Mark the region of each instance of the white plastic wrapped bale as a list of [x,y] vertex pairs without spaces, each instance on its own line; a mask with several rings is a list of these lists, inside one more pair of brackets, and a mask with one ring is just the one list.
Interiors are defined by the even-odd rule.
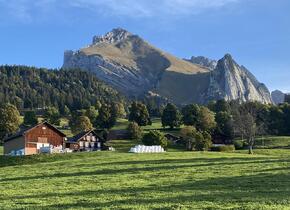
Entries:
[[141,145],[137,145],[133,147],[128,151],[131,153],[162,153],[166,151],[162,148],[162,147],[158,145],[154,146],[147,146]]

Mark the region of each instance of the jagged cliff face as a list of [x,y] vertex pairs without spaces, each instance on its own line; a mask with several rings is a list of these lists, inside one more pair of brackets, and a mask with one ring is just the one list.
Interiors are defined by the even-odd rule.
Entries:
[[210,59],[203,56],[196,56],[198,57],[193,56],[189,59],[184,59],[192,63],[196,64],[209,68],[210,70],[214,70],[217,64],[217,61],[215,60]]
[[147,94],[163,97],[177,104],[200,103],[202,104],[214,100],[223,98],[227,100],[239,99],[241,101],[259,101],[265,103],[271,103],[271,97],[269,92],[265,86],[257,81],[255,77],[244,67],[237,64],[229,54],[218,62],[199,56],[186,61],[175,57],[152,46],[136,35],[134,35],[122,29],[115,29],[103,36],[94,36],[92,44],[75,52],[69,51],[65,52],[63,68],[80,68],[95,73],[98,78],[106,82],[125,94],[132,97],[143,96]]
[[258,101],[264,103],[273,103],[269,91],[264,84],[258,82],[256,78],[244,67],[238,65],[232,58],[228,53],[225,57],[218,61],[216,68],[212,72],[210,76],[210,83],[207,95],[208,99],[207,100],[219,99],[234,100],[238,100],[242,102],[253,101]]

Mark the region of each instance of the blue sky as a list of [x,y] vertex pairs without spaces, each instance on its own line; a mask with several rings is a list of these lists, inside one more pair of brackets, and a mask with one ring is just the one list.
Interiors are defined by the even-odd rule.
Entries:
[[276,88],[290,93],[290,0],[284,0],[36,0],[0,0],[0,64],[21,64],[40,67],[57,68],[61,67],[63,59],[63,51],[69,49],[78,49],[90,43],[94,35],[101,35],[117,27],[122,27],[142,37],[152,44],[181,58],[188,58],[192,56],[202,55],[210,58],[219,59],[226,53],[231,53],[237,62],[244,65],[272,90]]

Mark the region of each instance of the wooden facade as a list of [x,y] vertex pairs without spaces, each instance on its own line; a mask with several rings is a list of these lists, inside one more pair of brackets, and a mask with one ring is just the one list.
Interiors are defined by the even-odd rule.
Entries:
[[40,147],[48,147],[52,146],[53,147],[64,146],[64,143],[66,135],[50,124],[46,122],[44,122],[20,132],[4,140],[4,154],[9,155],[7,154],[14,155],[28,155],[35,154],[39,153]]
[[66,143],[66,148],[68,148],[74,151],[94,151],[103,150],[105,141],[102,137],[95,132],[95,131],[92,130],[90,131],[83,132],[69,139],[68,140]]

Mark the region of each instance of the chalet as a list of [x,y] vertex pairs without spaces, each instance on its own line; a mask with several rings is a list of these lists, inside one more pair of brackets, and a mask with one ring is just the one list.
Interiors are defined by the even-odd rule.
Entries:
[[17,133],[4,139],[4,155],[29,155],[36,154],[40,153],[41,148],[48,147],[58,147],[62,148],[66,139],[66,135],[59,130],[55,127],[47,122],[43,122],[35,126],[28,128]]
[[82,132],[71,138],[70,137],[66,143],[65,147],[70,149],[74,151],[96,151],[105,149],[105,144],[104,146],[105,140],[105,139],[95,131],[91,130],[90,131],[86,131]]

